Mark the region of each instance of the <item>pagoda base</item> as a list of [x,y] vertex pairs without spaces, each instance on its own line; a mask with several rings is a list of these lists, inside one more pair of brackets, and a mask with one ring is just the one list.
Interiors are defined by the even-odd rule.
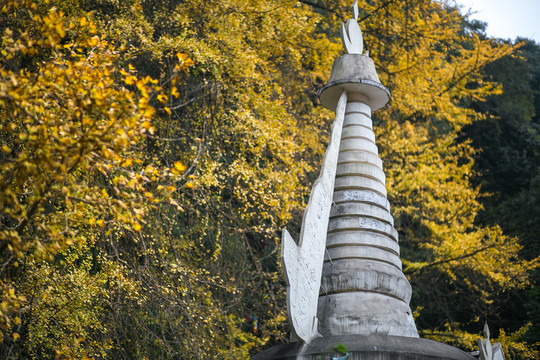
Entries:
[[317,338],[307,345],[299,342],[277,345],[254,356],[250,360],[276,360],[280,359],[287,360],[299,359],[304,360],[328,360],[344,358],[344,354],[341,354],[332,349],[339,344],[344,344],[349,354],[346,360],[477,360],[477,358],[457,348],[428,339],[396,336],[368,335],[348,335],[344,336],[330,336]]

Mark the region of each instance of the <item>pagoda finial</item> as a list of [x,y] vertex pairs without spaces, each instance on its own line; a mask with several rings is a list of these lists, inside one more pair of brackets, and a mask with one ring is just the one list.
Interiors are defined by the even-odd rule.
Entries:
[[354,19],[349,19],[345,25],[342,21],[341,25],[341,29],[342,41],[345,49],[348,54],[362,54],[363,50],[363,40],[362,33],[357,21],[358,17],[358,5],[356,0],[355,0],[353,4],[353,15]]

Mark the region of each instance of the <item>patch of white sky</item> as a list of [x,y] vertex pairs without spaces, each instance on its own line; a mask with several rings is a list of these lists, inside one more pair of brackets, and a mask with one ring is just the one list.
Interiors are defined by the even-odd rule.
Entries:
[[514,40],[518,37],[531,39],[540,44],[540,0],[451,0],[450,3],[454,2],[463,6],[461,13],[464,14],[471,13],[470,18],[487,23],[486,34],[491,37]]

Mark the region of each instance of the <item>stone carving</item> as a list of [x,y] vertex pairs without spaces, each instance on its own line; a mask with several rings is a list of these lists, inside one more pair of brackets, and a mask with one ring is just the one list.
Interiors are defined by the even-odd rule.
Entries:
[[479,360],[505,360],[504,354],[500,343],[496,343],[492,346],[490,339],[490,332],[487,321],[484,326],[484,339],[478,339],[479,347]]
[[362,54],[363,50],[363,40],[362,33],[357,21],[358,17],[358,5],[356,0],[355,0],[353,6],[353,15],[354,19],[349,19],[345,25],[342,21],[341,25],[341,29],[342,41],[345,49],[348,54]]
[[490,332],[487,323],[485,323],[484,328],[484,339],[479,339],[480,357],[481,360],[493,360],[493,355],[492,346],[490,340]]
[[282,252],[281,256],[287,284],[287,296],[288,314],[294,336],[306,343],[319,336],[317,314],[318,300],[326,242],[326,233],[329,221],[341,134],[347,98],[346,92],[343,91],[338,104],[329,144],[324,158],[320,176],[315,182],[311,192],[309,201],[305,211],[298,246],[286,229],[283,229],[282,238]]

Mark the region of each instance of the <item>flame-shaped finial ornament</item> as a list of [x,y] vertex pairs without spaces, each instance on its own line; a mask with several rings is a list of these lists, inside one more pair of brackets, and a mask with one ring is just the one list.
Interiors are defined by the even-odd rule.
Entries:
[[346,24],[341,23],[341,27],[342,41],[346,51],[349,54],[362,54],[363,50],[363,40],[362,33],[357,21],[358,17],[358,5],[356,0],[355,0],[353,4],[353,13],[354,19],[349,19]]

